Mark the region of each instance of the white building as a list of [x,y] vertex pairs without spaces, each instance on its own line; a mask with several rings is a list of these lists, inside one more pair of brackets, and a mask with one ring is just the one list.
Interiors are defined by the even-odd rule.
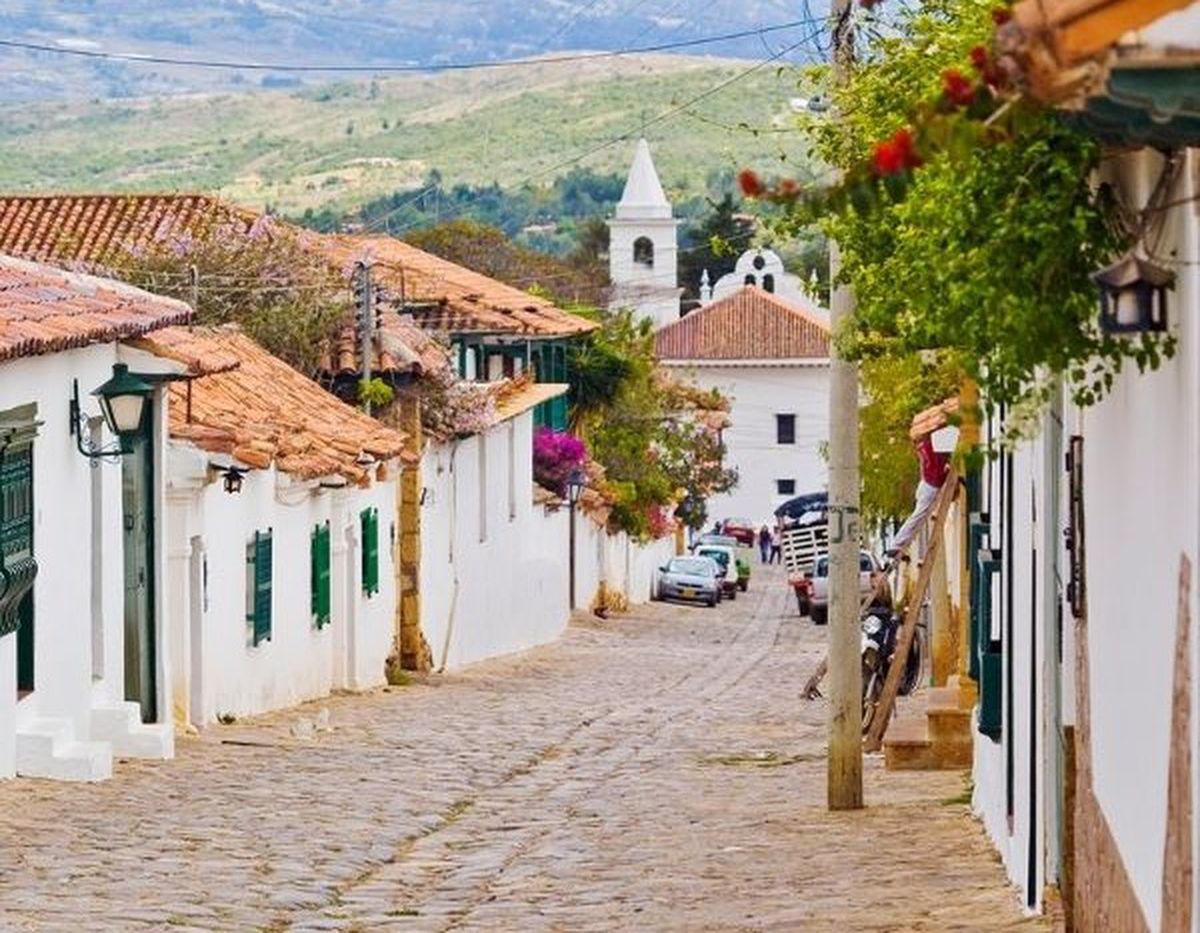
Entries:
[[385,661],[393,649],[396,599],[393,560],[398,479],[405,437],[342,402],[232,328],[163,329],[137,342],[146,351],[186,365],[193,378],[173,384],[167,469],[168,566],[166,643],[175,675],[171,698],[176,720],[199,728],[227,715],[243,716],[286,707],[342,689],[358,690],[385,683]]
[[[1100,76],[1074,104],[1076,122],[1108,147],[1099,179],[1141,227],[1132,249],[1174,283],[1153,298],[1177,352],[1152,373],[1126,365],[1101,403],[1081,410],[1070,403],[1070,386],[1064,382],[1030,438],[1007,450],[967,481],[968,521],[946,541],[970,573],[969,586],[951,577],[948,594],[965,620],[966,671],[979,687],[973,714],[973,804],[1027,908],[1041,911],[1047,890],[1059,889],[1073,928],[1081,931],[1200,930],[1200,876],[1194,868],[1200,834],[1200,784],[1197,780],[1198,636],[1197,560],[1200,554],[1200,231],[1200,124],[1193,109],[1176,107],[1200,70],[1200,4],[1134,32],[1129,25],[1153,19],[1154,11],[1128,0],[1103,0],[1071,5],[1049,1],[1016,5],[1014,25],[1023,29],[1044,16],[1044,32],[1010,34],[1020,57],[1023,42],[1055,41],[1061,19],[1122,44],[1089,64]],[[1126,290],[1117,339],[1139,340],[1160,322],[1140,322]],[[983,439],[996,438],[1006,425],[997,413],[983,423]],[[1073,62],[1067,86],[1084,70]],[[1027,53],[1041,67],[1054,59]]]
[[[99,780],[111,775],[113,755],[164,758],[174,754],[170,719],[170,666],[164,650],[165,561],[164,494],[160,465],[165,451],[166,399],[158,377],[173,368],[120,345],[118,340],[190,318],[188,306],[107,280],[72,274],[4,257],[0,259],[0,538],[3,542],[0,605],[0,778],[21,775],[72,780]],[[128,365],[151,392],[138,430],[128,438],[128,452],[95,460],[86,453],[117,449],[91,393],[111,378],[118,363]],[[77,389],[80,418],[75,417],[73,397]]]
[[699,290],[700,302],[702,306],[730,296],[747,286],[757,287],[791,305],[802,307],[829,325],[829,311],[819,305],[815,282],[805,283],[800,277],[786,271],[783,261],[777,253],[768,248],[756,248],[745,251],[739,258],[733,271],[720,277],[715,284],[710,284],[707,269],[703,273]]
[[731,399],[730,426],[723,431],[727,466],[737,469],[739,479],[735,489],[708,502],[708,515],[713,521],[733,516],[764,523],[778,505],[795,495],[825,490],[828,472],[819,448],[828,438],[829,331],[823,312],[809,302],[793,306],[757,287],[748,286],[709,304],[660,330],[656,336],[656,354],[663,365],[706,389],[715,388]]
[[608,223],[610,234],[609,259],[612,288],[611,308],[631,308],[640,315],[651,318],[657,328],[676,321],[680,314],[680,290],[677,279],[677,222],[657,175],[646,139],[640,139],[637,145],[622,197]]
[[531,384],[500,401],[494,425],[481,432],[459,438],[431,439],[422,456],[421,557],[420,567],[421,627],[436,670],[455,667],[493,656],[516,652],[556,639],[568,622],[567,511],[551,511],[535,501],[532,467],[533,411],[538,404],[565,393],[567,386]]

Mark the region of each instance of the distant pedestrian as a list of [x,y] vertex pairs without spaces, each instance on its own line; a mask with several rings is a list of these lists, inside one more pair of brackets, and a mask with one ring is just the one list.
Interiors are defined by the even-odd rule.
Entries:
[[770,563],[780,563],[782,559],[782,537],[780,529],[777,527],[770,532]]
[[758,534],[758,541],[761,558],[761,562],[768,563],[770,558],[771,540],[771,533],[765,523],[761,528]]

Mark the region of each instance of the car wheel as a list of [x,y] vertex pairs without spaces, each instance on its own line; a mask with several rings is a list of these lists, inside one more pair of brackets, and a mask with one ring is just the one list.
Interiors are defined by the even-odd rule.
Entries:
[[800,592],[798,590],[796,594],[799,613],[802,617],[810,615],[810,605],[809,600]]
[[748,592],[748,580],[741,580],[738,585],[740,590],[743,592]]
[[827,624],[828,618],[828,611],[827,606],[811,606],[809,612],[812,622],[817,625],[823,625]]
[[719,597],[713,596],[708,599],[707,604],[708,608],[713,608],[717,605],[719,601]]

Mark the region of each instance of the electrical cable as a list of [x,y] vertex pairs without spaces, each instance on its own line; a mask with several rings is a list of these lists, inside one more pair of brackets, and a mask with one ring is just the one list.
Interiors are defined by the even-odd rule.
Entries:
[[47,53],[61,56],[124,62],[134,64],[171,65],[203,68],[304,73],[421,73],[538,66],[561,63],[611,59],[623,56],[676,50],[759,36],[811,25],[811,21],[799,20],[728,33],[620,50],[500,60],[479,60],[467,62],[357,65],[319,65],[292,63],[245,62],[104,51],[59,46],[20,40],[0,39],[0,48]]

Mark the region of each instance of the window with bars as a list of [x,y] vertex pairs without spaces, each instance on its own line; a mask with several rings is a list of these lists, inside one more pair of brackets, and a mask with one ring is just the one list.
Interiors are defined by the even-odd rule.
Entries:
[[320,630],[331,621],[331,543],[329,521],[313,528],[310,541],[311,569],[310,583],[312,620],[315,627]]
[[362,587],[364,595],[371,597],[379,592],[379,543],[378,508],[371,507],[360,511],[361,538],[362,542],[361,553]]
[[273,530],[269,528],[265,531],[256,531],[246,546],[246,617],[250,624],[252,645],[256,646],[272,638]]
[[796,414],[775,414],[776,424],[777,444],[795,444],[796,440]]

